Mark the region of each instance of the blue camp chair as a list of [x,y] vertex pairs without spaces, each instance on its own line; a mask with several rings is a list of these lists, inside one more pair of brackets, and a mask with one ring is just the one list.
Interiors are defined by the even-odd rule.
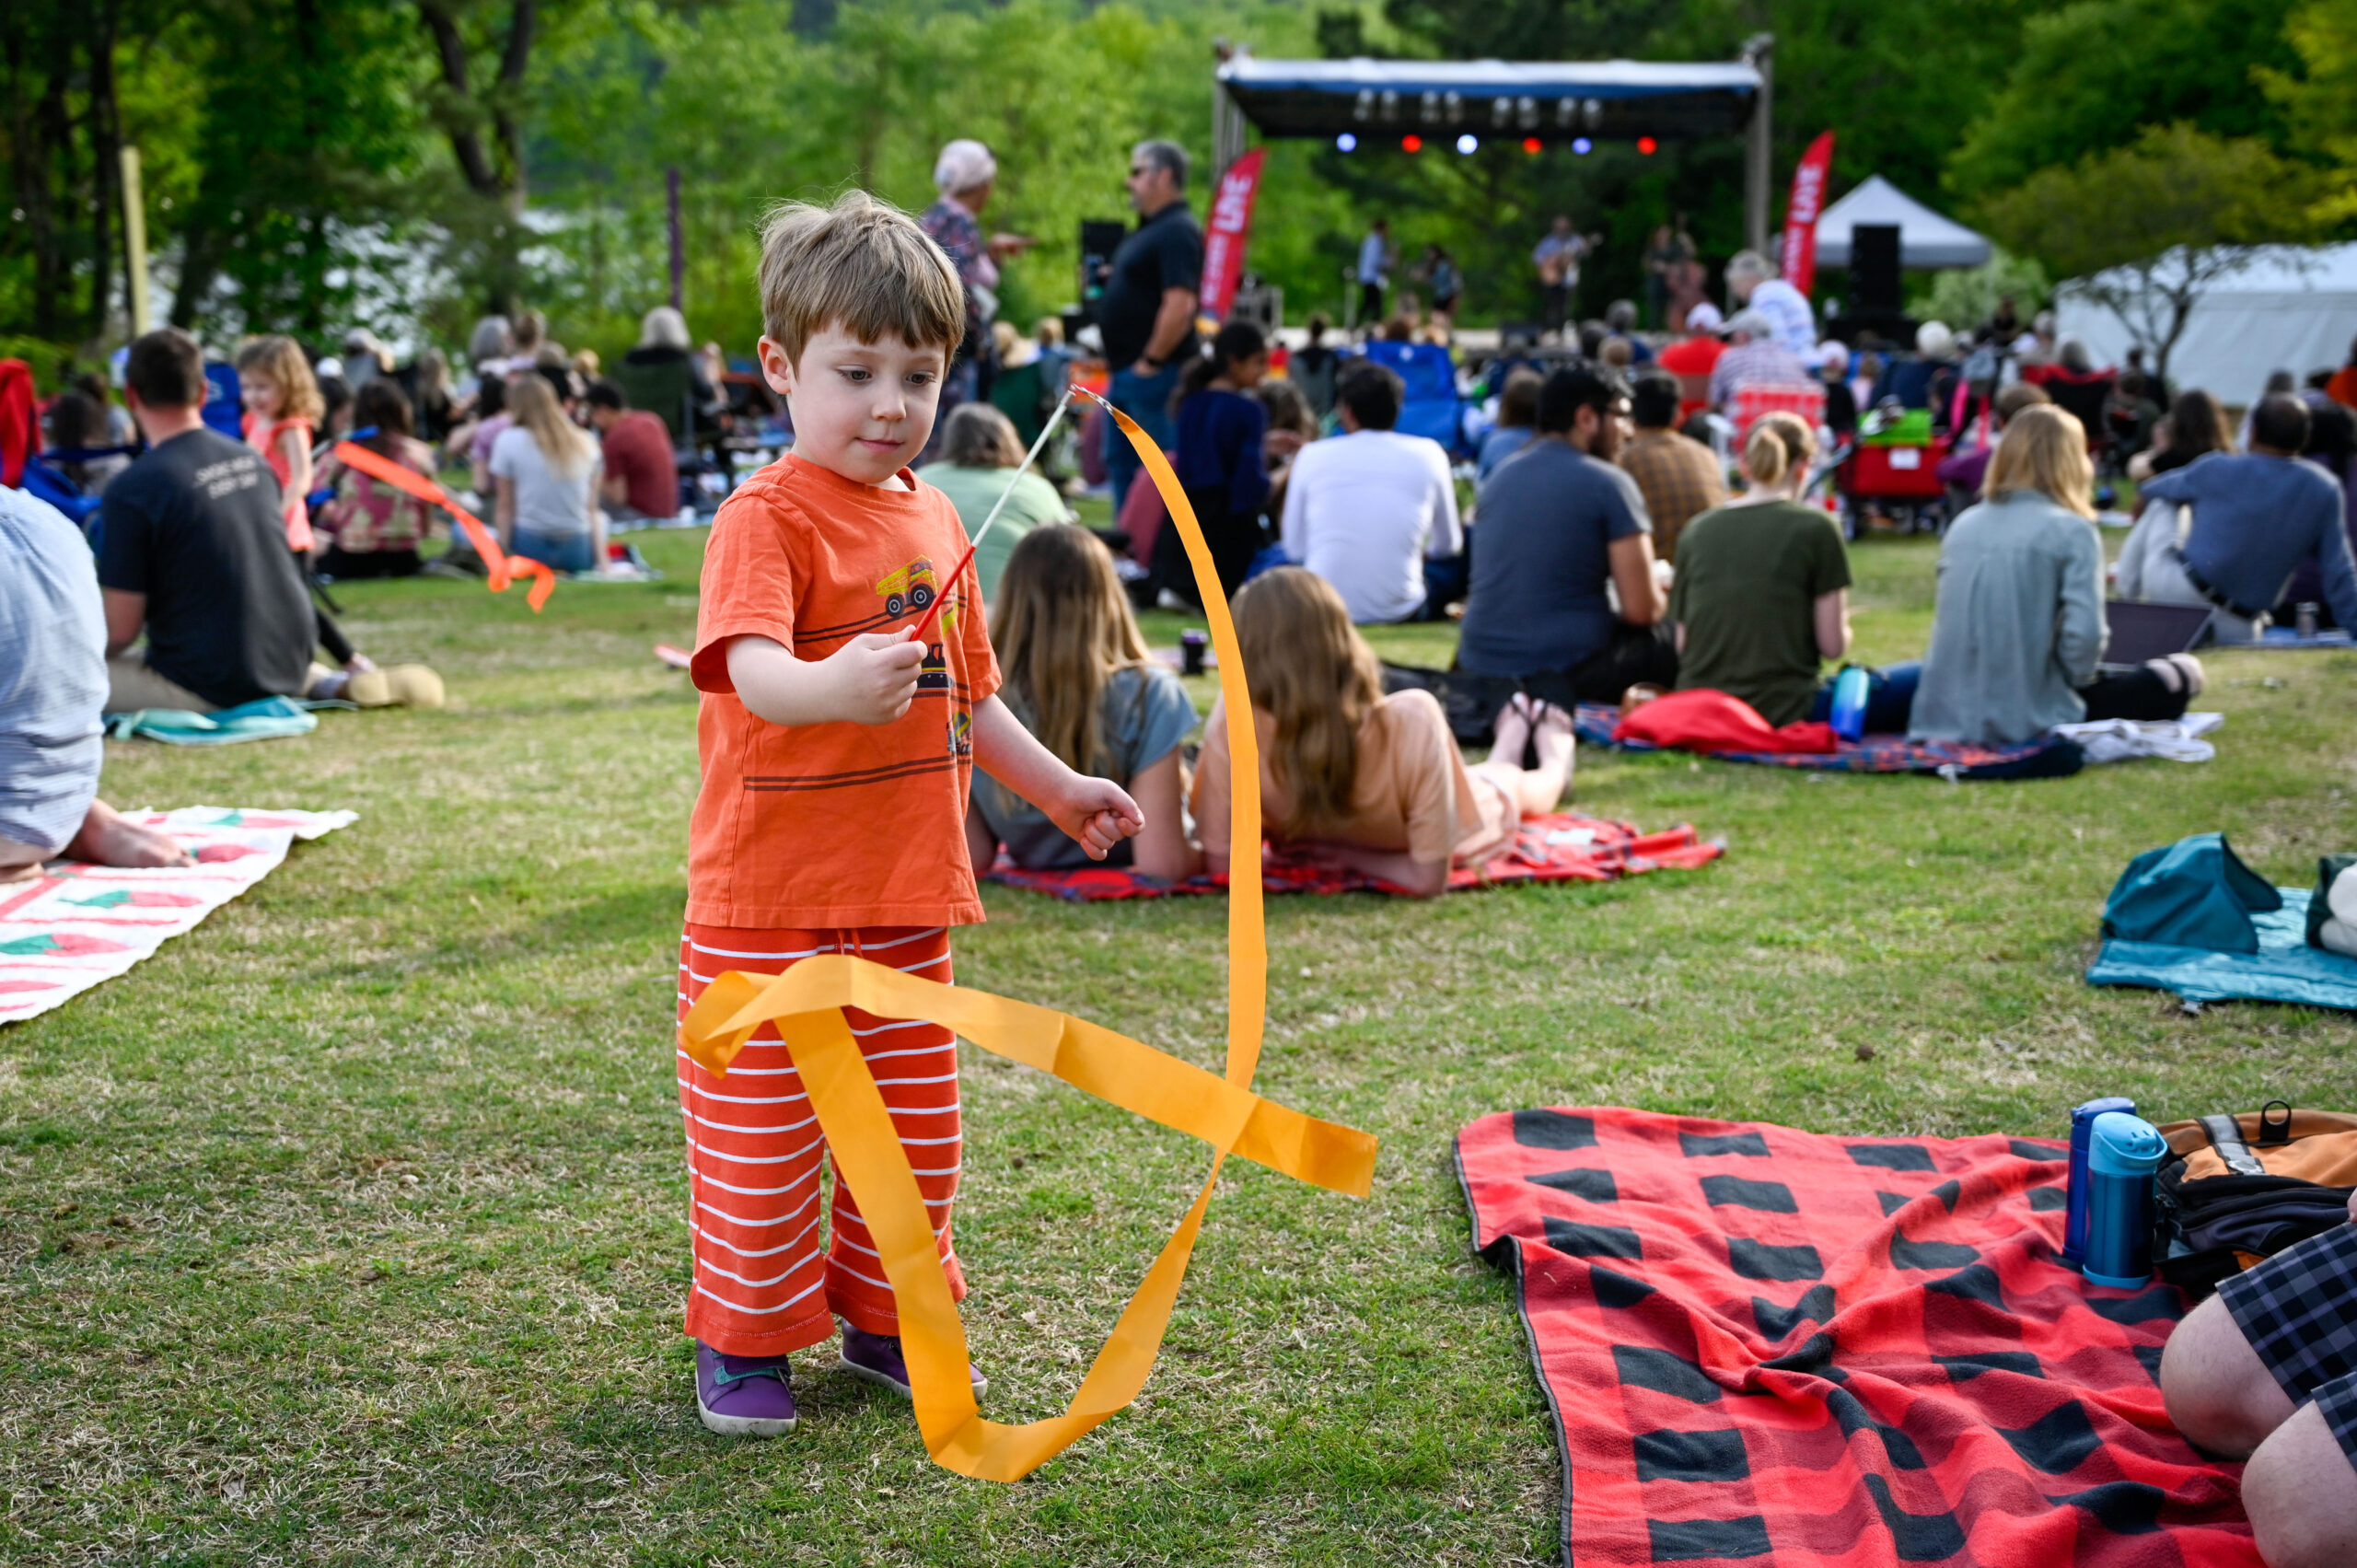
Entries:
[[204,371],[208,390],[201,413],[206,426],[233,439],[242,439],[242,397],[235,365],[220,361],[206,361]]
[[1440,443],[1454,459],[1472,456],[1462,431],[1468,405],[1457,392],[1455,367],[1447,350],[1438,344],[1370,341],[1353,352],[1370,362],[1383,366],[1399,375],[1403,384],[1402,408],[1394,427],[1399,433],[1427,436]]

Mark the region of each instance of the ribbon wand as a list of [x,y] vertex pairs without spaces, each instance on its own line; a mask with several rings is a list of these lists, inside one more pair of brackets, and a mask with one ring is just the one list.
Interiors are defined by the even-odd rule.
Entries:
[[968,550],[944,582],[932,605],[923,613],[914,630],[914,641],[923,642],[935,617],[941,612],[949,592],[974,559],[980,542],[992,529],[1022,477],[1030,468],[1059,424],[1079,387],[1074,383],[1068,383],[1063,394],[991,511],[970,540]]

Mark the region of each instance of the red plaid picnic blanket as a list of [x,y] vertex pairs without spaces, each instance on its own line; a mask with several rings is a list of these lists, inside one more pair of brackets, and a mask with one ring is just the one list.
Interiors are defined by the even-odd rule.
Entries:
[[2188,1303],[2165,1283],[2130,1293],[2094,1286],[2056,1260],[2063,1220],[2066,1146],[2051,1140],[1852,1138],[1610,1108],[1496,1113],[1463,1129],[1456,1151],[1479,1250],[1516,1275],[1532,1355],[1557,1425],[1566,1478],[1562,1525],[1565,1563],[1969,1564],[2003,1568],[2255,1565],[2259,1562],[2238,1502],[2239,1466],[2206,1460],[2171,1429],[2154,1379],[2164,1341]]
[[[1962,742],[1918,741],[1895,736],[1868,736],[1857,742],[1840,741],[1832,752],[1712,752],[1717,761],[1805,770],[1876,773],[1934,773],[1952,767],[1963,777],[1972,777],[1980,770],[1997,770],[1996,776],[2024,768],[2059,748],[2075,745],[2061,737],[2047,736],[2017,746],[1995,747]],[[1574,727],[1580,742],[1633,751],[1650,751],[1663,749],[1640,741],[1616,741],[1613,735],[1620,715],[1618,705],[1580,703],[1574,714]]]
[[[1689,824],[1646,835],[1629,824],[1567,812],[1523,820],[1513,847],[1480,868],[1460,868],[1451,873],[1447,890],[1456,892],[1508,883],[1570,880],[1602,881],[1668,868],[1694,869],[1724,854],[1724,843],[1701,840]],[[1154,898],[1224,892],[1225,877],[1198,877],[1178,884],[1161,881],[1125,868],[1092,866],[1068,870],[1025,871],[1004,858],[989,874],[990,880],[1075,901]],[[1354,873],[1286,860],[1277,847],[1264,849],[1264,887],[1271,892],[1332,894],[1357,891],[1398,893],[1396,886]]]

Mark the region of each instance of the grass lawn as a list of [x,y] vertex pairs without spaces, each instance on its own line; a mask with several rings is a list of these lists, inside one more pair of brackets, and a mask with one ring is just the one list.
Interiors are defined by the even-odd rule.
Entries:
[[[814,1352],[796,1365],[803,1431],[774,1444],[722,1442],[697,1425],[679,1317],[688,1280],[680,1138],[669,1055],[696,700],[648,646],[691,637],[700,534],[637,534],[667,583],[562,587],[544,617],[470,586],[426,580],[340,587],[362,646],[443,670],[447,711],[328,715],[312,738],[210,751],[112,746],[105,791],[118,804],[353,807],[361,816],[132,973],[0,1040],[0,1559],[49,1563],[1493,1563],[1556,1561],[1556,1456],[1504,1281],[1470,1255],[1449,1140],[1469,1118],[1512,1106],[1614,1103],[1855,1133],[2058,1132],[2075,1100],[2124,1092],[2164,1119],[2286,1099],[2357,1109],[2357,1038],[2347,1016],[2244,1005],[2187,1016],[2161,995],[2084,987],[2101,899],[2131,854],[2222,826],[2264,875],[2305,883],[2320,851],[2357,846],[2357,656],[2225,653],[2211,661],[2222,756],[2205,767],[2147,762],[2020,786],[1817,775],[1582,750],[1574,803],[1653,828],[1689,819],[1733,846],[1715,866],[1604,886],[1526,887],[1420,904],[1365,896],[1271,901],[1271,1008],[1262,1091],[1384,1140],[1373,1199],[1358,1203],[1232,1163],[1148,1394],[1023,1485],[972,1482],[929,1464],[910,1415]],[[1002,1421],[1058,1411],[1202,1173],[1200,1146],[970,1051],[961,1248],[976,1288],[966,1319]],[[1078,907],[992,889],[989,923],[960,936],[962,981],[1080,1014],[1212,1065],[1223,1041],[1224,906],[1210,900]],[[1929,626],[1933,545],[1879,540],[1857,549],[1864,658],[1915,654]],[[1445,663],[1450,633],[1410,628],[1377,639],[1393,657]]]

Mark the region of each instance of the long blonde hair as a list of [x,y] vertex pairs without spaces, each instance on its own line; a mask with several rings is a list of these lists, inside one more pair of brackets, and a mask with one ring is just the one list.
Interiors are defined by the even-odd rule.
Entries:
[[1741,462],[1746,474],[1761,488],[1772,488],[1782,483],[1794,470],[1804,468],[1816,458],[1817,444],[1813,429],[1796,414],[1778,410],[1763,415],[1753,425],[1745,443]]
[[235,363],[239,373],[252,373],[275,384],[281,394],[280,420],[299,419],[316,423],[324,417],[324,401],[308,360],[298,344],[291,338],[273,334],[253,338],[239,347]]
[[1117,670],[1147,665],[1148,654],[1107,548],[1085,528],[1058,523],[1036,528],[1018,541],[1003,572],[990,613],[991,637],[1007,687],[1026,707],[1035,737],[1064,764],[1086,773],[1106,765],[1100,703],[1106,684]]
[[1338,828],[1352,813],[1357,773],[1357,732],[1383,694],[1381,669],[1375,654],[1353,626],[1346,605],[1331,584],[1301,567],[1279,567],[1256,577],[1237,595],[1232,605],[1252,703],[1272,714],[1276,726],[1270,767],[1294,802],[1286,829],[1298,836]]
[[505,389],[505,408],[514,417],[515,424],[528,432],[552,471],[570,474],[588,460],[596,449],[588,435],[568,420],[555,392],[546,377],[534,371],[518,377]]
[[2051,403],[2024,408],[2007,423],[1984,478],[1983,497],[1994,499],[2012,492],[2034,491],[2082,517],[2094,517],[2092,493],[2094,475],[2084,424],[2071,412]]

